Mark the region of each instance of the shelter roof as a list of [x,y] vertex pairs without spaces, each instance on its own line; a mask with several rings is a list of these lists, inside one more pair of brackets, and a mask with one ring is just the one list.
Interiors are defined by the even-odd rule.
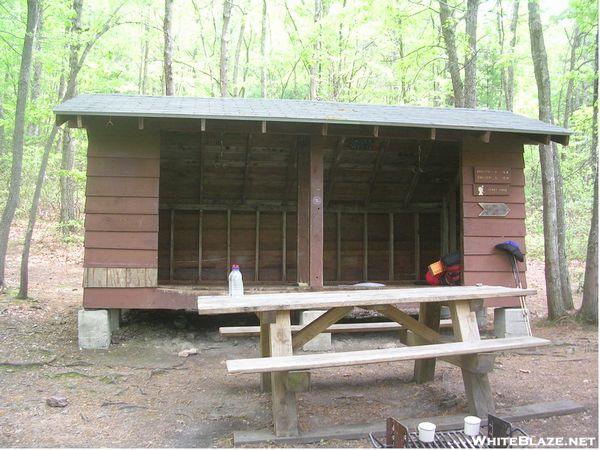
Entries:
[[398,106],[281,99],[180,97],[174,96],[150,96],[111,94],[82,94],[66,101],[53,109],[59,123],[73,116],[92,116],[202,119],[218,119],[252,121],[363,125],[479,131],[503,132],[545,135],[564,144],[570,131],[554,125],[507,111],[461,108],[438,108],[418,106]]

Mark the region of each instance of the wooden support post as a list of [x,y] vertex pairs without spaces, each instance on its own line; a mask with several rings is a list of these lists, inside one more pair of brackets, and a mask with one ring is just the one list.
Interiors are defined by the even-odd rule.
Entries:
[[[260,351],[260,357],[271,357],[270,346],[270,322],[269,317],[267,317],[265,313],[259,313],[260,327],[259,345]],[[267,372],[261,374],[261,391],[266,392],[271,390],[271,374]]]
[[449,245],[449,251],[455,251],[458,249],[457,242],[457,204],[456,191],[452,189],[448,194],[448,223]]
[[[421,323],[437,332],[439,331],[441,307],[441,303],[420,303],[419,308],[419,323]],[[431,381],[433,381],[435,373],[436,359],[432,358],[433,359],[416,360],[414,368],[414,380],[419,384]],[[428,343],[428,342],[414,335],[414,344],[419,345]]]
[[198,281],[202,281],[202,262],[203,246],[202,248],[203,242],[203,212],[201,209],[198,214],[198,221],[199,225],[198,226]]
[[226,275],[228,275],[230,271],[231,267],[231,210],[227,208],[227,216],[226,233],[227,237],[226,246],[227,246],[226,253]]
[[206,131],[206,120],[205,118],[201,118],[201,130],[202,132]]
[[448,207],[447,197],[443,195],[442,199],[442,203],[440,211],[440,253],[442,256],[447,254],[449,249],[448,226]]
[[204,186],[204,168],[203,153],[204,135],[200,133],[200,138],[199,147],[200,153],[199,157],[200,161],[199,176],[199,202],[201,203],[203,202]]
[[[487,417],[487,413],[494,413],[495,409],[494,401],[487,373],[476,373],[463,368],[462,372],[466,395],[468,400],[470,412],[480,417]],[[480,337],[475,312],[471,311],[471,302],[467,300],[462,301],[450,302],[450,309],[452,320],[454,335],[458,341],[468,342],[479,341]],[[480,356],[475,355],[462,357],[463,361],[472,360],[476,360]]]
[[414,216],[414,257],[415,277],[416,281],[421,279],[420,254],[420,226],[419,213],[415,211]]
[[388,277],[389,281],[393,281],[395,277],[394,262],[394,214],[389,212],[389,230],[388,265],[389,274]]
[[[295,394],[287,389],[287,385],[286,380],[289,372],[271,372],[271,381],[273,421],[276,436],[294,436],[298,435],[298,427],[297,412]],[[277,311],[275,323],[269,325],[270,355],[274,357],[281,356],[292,356],[292,341],[290,315],[290,311]]]
[[282,213],[282,281],[287,281],[287,214],[285,210]]
[[173,282],[174,276],[174,248],[175,226],[175,210],[171,208],[170,213],[170,236],[169,259],[169,280]]
[[255,227],[255,251],[254,272],[255,270],[254,277],[254,281],[259,281],[259,266],[260,258],[259,254],[260,250],[260,212],[257,208],[256,214]]
[[305,137],[298,137],[298,157],[297,161],[298,177],[297,221],[297,282],[309,284],[310,272],[309,261],[310,245],[310,145],[310,141]]
[[341,236],[341,215],[342,213],[338,211],[336,214],[336,241],[337,239],[336,246],[336,275],[337,281],[341,281],[342,277],[341,256],[341,245],[342,241]]
[[144,118],[142,117],[138,117],[138,128],[139,130],[143,130],[144,128]]
[[324,231],[323,226],[324,222],[323,213],[323,154],[324,140],[314,136],[311,140],[310,159],[310,201],[309,205],[310,211],[310,230],[309,234],[310,240],[310,261],[309,265],[310,277],[309,283],[311,288],[318,289],[323,288],[323,235]]
[[363,279],[365,282],[368,281],[368,214],[365,212],[363,215]]

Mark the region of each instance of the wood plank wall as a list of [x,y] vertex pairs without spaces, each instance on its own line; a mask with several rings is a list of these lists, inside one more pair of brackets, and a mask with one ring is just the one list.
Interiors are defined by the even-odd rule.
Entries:
[[[159,236],[159,280],[163,283],[224,283],[231,263],[240,264],[246,282],[298,282],[296,249],[297,245],[298,166],[306,161],[297,157],[310,140],[296,137],[260,134],[162,132],[161,137],[161,160]],[[422,277],[427,265],[441,256],[450,226],[440,224],[449,214],[442,215],[439,209],[458,173],[458,145],[445,142],[320,137],[318,142],[323,148],[323,176],[324,232],[323,279],[325,283],[354,282],[367,280],[408,282]],[[307,191],[302,198],[310,204],[311,197]],[[398,212],[412,207],[422,212]],[[423,209],[422,204],[439,205]],[[285,246],[283,224],[285,220]]]
[[[509,240],[517,241],[525,254],[525,204],[523,143],[516,139],[505,135],[492,134],[491,142],[483,143],[479,139],[464,137],[461,162],[462,166],[462,205],[463,225],[464,281],[465,285],[474,285],[478,283],[514,287],[515,283],[510,263],[506,255],[494,249],[495,244]],[[474,196],[474,167],[506,167],[511,169],[511,179],[508,196]],[[497,202],[506,203],[511,210],[506,217],[480,217],[481,208],[478,202]],[[518,300],[513,298],[486,302],[490,306],[512,306],[518,304]],[[520,262],[518,266],[523,286],[526,287],[525,264]]]
[[[89,307],[97,306],[110,296],[106,287],[127,290],[129,296],[141,295],[145,288],[157,286],[158,244],[158,223],[160,154],[158,134],[139,130],[114,129],[109,134],[104,127],[88,127],[88,150],[85,217],[84,264],[84,306]],[[110,289],[114,297],[116,289]]]

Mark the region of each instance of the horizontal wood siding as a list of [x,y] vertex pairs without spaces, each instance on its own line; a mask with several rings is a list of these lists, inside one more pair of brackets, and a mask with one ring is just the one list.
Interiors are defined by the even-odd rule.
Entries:
[[[158,133],[141,130],[126,130],[115,127],[92,126],[88,130],[88,154],[86,196],[85,239],[84,267],[88,269],[84,283],[89,286],[102,284],[103,273],[107,276],[106,286],[115,286],[136,289],[141,285],[156,285],[156,272],[158,261],[158,198],[159,194],[160,146]],[[92,289],[104,289],[101,287],[86,287],[85,291]]]
[[119,308],[152,309],[168,309],[193,310],[197,309],[195,295],[191,292],[187,295],[162,290],[153,288],[85,288],[84,293],[83,304],[85,308]]
[[[519,243],[525,252],[525,205],[523,145],[518,139],[503,135],[493,134],[490,143],[485,143],[474,137],[464,137],[461,161],[463,250],[464,258],[464,285],[482,284],[515,287],[515,282],[510,262],[507,256],[493,248],[496,244],[508,240],[513,240]],[[474,167],[499,167],[511,169],[511,179],[509,187],[509,195],[481,196],[474,195]],[[495,202],[506,203],[510,211],[506,217],[479,217],[481,210],[480,202]],[[509,306],[518,304],[518,299],[511,298],[507,299],[486,301],[487,306]],[[518,267],[523,285],[526,286],[525,270],[527,265],[519,262]]]

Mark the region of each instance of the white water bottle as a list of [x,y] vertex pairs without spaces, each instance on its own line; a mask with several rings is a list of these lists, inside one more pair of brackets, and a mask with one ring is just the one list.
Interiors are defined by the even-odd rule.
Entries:
[[242,275],[239,269],[239,265],[234,264],[228,278],[229,286],[229,296],[240,296],[244,295],[243,282]]

